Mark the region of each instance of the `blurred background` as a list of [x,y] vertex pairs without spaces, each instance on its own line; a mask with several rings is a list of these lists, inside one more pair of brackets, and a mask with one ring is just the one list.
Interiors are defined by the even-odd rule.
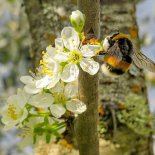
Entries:
[[[4,104],[7,97],[15,92],[17,87],[20,87],[20,83],[19,79],[21,75],[23,75],[27,73],[31,65],[30,66],[29,50],[31,42],[31,38],[29,32],[29,28],[26,15],[25,16],[24,8],[22,4],[22,0],[0,0],[0,108]],[[137,5],[137,20],[139,27],[139,32],[141,43],[142,51],[150,58],[155,61],[155,0],[141,0]],[[20,142],[20,138],[18,137],[18,133],[15,129],[4,133],[2,130],[2,124],[0,124],[0,155],[29,155],[33,154],[33,150],[30,146],[21,151],[18,147],[18,145]],[[151,113],[155,113],[155,75],[149,72],[145,72],[148,88],[148,95]]]

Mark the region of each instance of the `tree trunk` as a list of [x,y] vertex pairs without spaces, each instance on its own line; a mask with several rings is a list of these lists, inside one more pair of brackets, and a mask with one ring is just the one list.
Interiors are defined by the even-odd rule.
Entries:
[[[92,76],[85,72],[81,70],[80,69],[79,82],[79,98],[87,105],[87,109],[85,113],[80,114],[75,122],[75,129],[76,137],[78,145],[79,153],[81,155],[99,155],[99,144],[97,127],[98,125],[98,74]],[[84,0],[78,0],[78,4],[79,10],[80,10],[84,13],[86,17],[86,21],[84,29],[84,32],[88,35],[85,37],[89,37],[89,35],[93,35],[99,38],[100,32],[100,4],[99,0],[88,0],[82,1]],[[92,33],[94,34],[89,34]]]
[[[102,125],[108,131],[103,133],[104,139],[110,140],[110,143],[106,143],[107,152],[103,152],[100,154],[119,155],[152,155],[152,142],[150,134],[145,134],[145,130],[149,130],[150,126],[145,120],[145,122],[142,127],[140,127],[141,123],[137,121],[138,112],[142,116],[148,117],[149,112],[149,107],[146,92],[146,88],[143,71],[139,69],[134,66],[133,65],[129,72],[118,78],[114,79],[107,77],[100,73],[100,85],[99,89],[100,95],[101,105],[103,105],[103,113],[100,118],[100,122],[104,121]],[[105,34],[102,36],[118,31],[122,33],[130,34],[132,38],[138,49],[139,49],[138,36],[138,30],[136,22],[135,5],[134,1],[122,0],[102,0],[101,3],[105,4],[101,6],[101,34]],[[122,110],[127,105],[129,109],[129,107],[133,110],[127,109]],[[123,114],[122,116],[124,120],[120,119],[120,113]],[[110,149],[113,147],[115,149]],[[135,107],[132,109],[131,107]],[[144,121],[143,119],[140,121]]]

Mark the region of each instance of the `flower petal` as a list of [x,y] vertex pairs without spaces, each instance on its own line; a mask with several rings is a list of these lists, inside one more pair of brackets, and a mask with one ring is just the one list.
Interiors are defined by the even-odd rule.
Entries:
[[99,63],[95,61],[88,58],[83,58],[80,63],[80,65],[83,70],[84,71],[90,74],[91,75],[93,75],[97,73],[99,69]]
[[53,93],[57,93],[64,92],[64,83],[63,82],[59,82],[55,85],[56,86],[52,88],[51,91]]
[[46,52],[49,57],[52,58],[53,58],[56,53],[56,49],[50,45],[47,47],[46,46],[46,51],[48,52]]
[[43,88],[46,87],[49,83],[49,79],[48,81],[49,77],[50,76],[46,76],[38,80],[36,80],[36,88]]
[[54,75],[50,77],[49,76],[48,82],[49,80],[49,83],[47,87],[47,89],[53,88],[59,81],[60,79],[60,74],[56,74]]
[[64,45],[67,49],[72,50],[77,49],[80,43],[80,40],[77,32],[71,27],[64,27],[61,33],[61,36],[63,40],[64,44]]
[[53,59],[49,59],[48,61],[48,65],[47,66],[49,71],[52,71],[50,72],[55,73],[59,71],[60,67],[59,63],[55,60]]
[[37,89],[35,85],[33,85],[29,84],[30,85],[26,85],[24,88],[25,92],[29,94],[36,94],[40,92],[42,90],[38,88]]
[[69,63],[71,64],[67,64],[64,68],[61,76],[61,80],[65,82],[71,82],[77,80],[79,73],[79,69],[77,65],[75,64]]
[[54,104],[50,106],[50,110],[53,116],[57,118],[60,118],[66,111],[66,110],[62,105],[58,104]]
[[34,83],[34,78],[31,78],[33,77],[26,75],[28,76],[21,76],[20,81],[25,84],[30,84]]
[[78,92],[78,89],[77,82],[73,82],[75,83],[68,83],[66,84],[64,92],[65,94],[68,98],[72,98],[76,96]]
[[53,96],[51,94],[45,93],[47,94],[38,94],[34,95],[30,98],[29,103],[30,104],[36,107],[39,107],[44,108],[49,107],[53,104],[54,100]]
[[56,38],[55,41],[55,46],[56,50],[62,51],[64,46],[63,43],[63,39],[61,38]]
[[97,45],[85,45],[83,46],[82,46],[80,50],[83,56],[89,58],[90,58],[96,55],[97,51],[101,49],[101,47]]
[[17,89],[17,93],[19,105],[21,108],[28,102],[30,95],[28,94],[23,90],[19,88]]
[[18,96],[16,95],[12,95],[8,97],[7,102],[7,103],[14,104],[18,103]]
[[26,108],[25,107],[22,111],[22,115],[20,117],[19,121],[21,124],[24,120],[25,119],[27,118],[28,114],[28,112]]
[[86,112],[86,105],[81,101],[77,99],[72,99],[72,100],[67,102],[66,105],[67,110],[68,110],[76,114],[80,114],[84,112],[85,110]]
[[59,52],[55,55],[54,59],[58,60],[60,62],[66,62],[68,59],[69,54],[64,52]]

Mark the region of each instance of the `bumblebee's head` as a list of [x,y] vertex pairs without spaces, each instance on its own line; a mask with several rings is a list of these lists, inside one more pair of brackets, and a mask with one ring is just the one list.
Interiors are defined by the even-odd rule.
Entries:
[[103,45],[102,45],[105,52],[111,47],[113,46],[115,42],[121,39],[129,39],[129,36],[125,34],[117,32],[114,33],[106,37],[103,42]]
[[114,33],[110,35],[109,35],[104,39],[103,44],[104,45],[102,45],[105,52],[112,46],[113,46],[113,45],[115,41],[116,40],[113,40],[114,37],[120,34],[118,33],[120,32],[115,32],[117,33]]

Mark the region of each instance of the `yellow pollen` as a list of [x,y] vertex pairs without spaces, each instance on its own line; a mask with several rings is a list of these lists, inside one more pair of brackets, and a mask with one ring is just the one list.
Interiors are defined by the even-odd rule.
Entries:
[[49,63],[41,60],[40,60],[40,65],[47,65]]
[[49,70],[48,71],[48,66],[46,65],[42,65],[41,68],[41,72],[44,74],[52,76],[53,74],[53,72]]
[[78,51],[72,51],[70,55],[70,56],[69,60],[76,64],[79,63],[82,58],[82,56],[80,52]]
[[96,49],[95,52],[95,54],[99,54],[102,50],[102,48],[98,49]]
[[14,120],[18,119],[17,118],[16,108],[13,104],[9,104],[8,111],[8,115]]
[[60,104],[65,104],[65,103],[67,99],[66,95],[63,93],[59,93],[55,95],[55,103]]
[[45,51],[42,51],[42,55],[46,54],[45,53]]
[[[39,62],[41,68],[41,72],[44,74],[52,76],[53,74],[53,72],[49,70],[48,66],[48,62],[44,60],[40,60],[40,64]],[[42,54],[43,54],[42,58],[47,58],[50,56],[48,54],[43,51]]]
[[43,112],[44,111],[43,108],[36,108],[37,112]]

